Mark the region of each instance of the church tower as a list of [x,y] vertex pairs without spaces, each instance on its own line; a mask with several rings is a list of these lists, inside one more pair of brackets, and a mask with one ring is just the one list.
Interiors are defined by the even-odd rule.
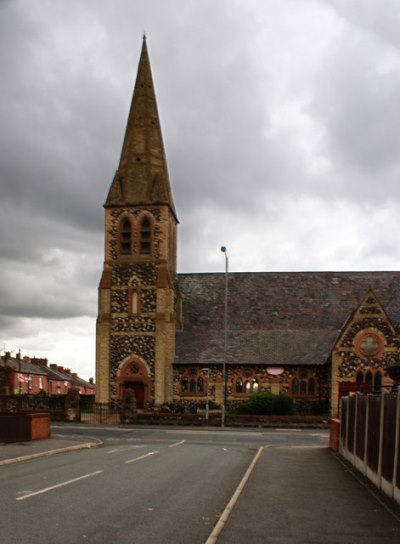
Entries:
[[138,407],[172,401],[172,365],[175,349],[175,308],[177,296],[176,267],[176,241],[178,221],[172,197],[146,41],[144,36],[137,76],[120,161],[105,202],[105,253],[104,268],[99,287],[99,303],[96,334],[96,402],[108,402],[122,399],[125,390],[130,388],[135,391]]

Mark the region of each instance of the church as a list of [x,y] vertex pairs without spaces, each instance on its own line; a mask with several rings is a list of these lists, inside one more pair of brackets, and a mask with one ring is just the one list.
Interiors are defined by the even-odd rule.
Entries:
[[113,178],[105,204],[105,258],[99,289],[98,315],[96,329],[96,401],[103,403],[121,400],[127,389],[134,389],[138,407],[144,409],[174,403],[189,406],[204,404],[206,396],[218,406],[224,401],[224,368],[227,409],[247,399],[253,394],[269,391],[293,396],[298,414],[337,414],[339,397],[352,391],[377,391],[392,383],[385,369],[398,361],[400,338],[398,324],[400,320],[400,272],[343,272],[177,273],[177,236],[178,218],[172,195],[146,41],[144,37],[135,86],[118,168]]

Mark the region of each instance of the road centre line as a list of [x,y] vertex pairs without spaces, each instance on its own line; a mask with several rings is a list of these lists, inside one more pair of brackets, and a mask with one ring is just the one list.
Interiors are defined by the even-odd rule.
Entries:
[[52,490],[60,487],[65,486],[90,477],[94,476],[98,474],[103,473],[103,469],[95,472],[81,476],[77,478],[51,486],[47,488],[34,492],[25,495],[20,497],[17,497],[16,500],[23,500]]
[[134,462],[145,458],[155,454],[159,453],[159,451],[153,451],[146,454],[130,460],[125,461],[125,464],[133,463]]
[[171,448],[178,446],[186,442],[186,440],[181,440],[181,441],[174,443],[168,446]]

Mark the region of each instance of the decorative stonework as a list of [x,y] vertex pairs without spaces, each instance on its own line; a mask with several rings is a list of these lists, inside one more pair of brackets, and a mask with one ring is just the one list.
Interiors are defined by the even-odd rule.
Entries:
[[142,289],[141,292],[141,312],[144,313],[155,313],[156,311],[157,294],[155,289]]
[[111,313],[128,313],[128,293],[127,289],[111,289]]
[[353,352],[348,352],[346,353],[342,353],[342,361],[338,368],[337,373],[338,378],[347,380],[351,380],[355,377],[357,370],[376,369],[381,368],[385,369],[388,365],[393,364],[397,361],[397,353],[393,352],[386,352],[382,358],[378,359],[366,359],[359,356]]
[[128,286],[132,277],[135,277],[142,287],[153,286],[156,282],[156,267],[151,263],[145,263],[141,264],[117,264],[113,266],[112,273],[112,285],[117,286]]
[[394,347],[398,344],[395,338],[391,327],[386,320],[379,318],[369,317],[359,321],[353,322],[350,327],[346,332],[340,344],[343,347],[354,348],[354,341],[356,336],[362,331],[366,329],[375,329],[381,332],[386,341],[387,347]]
[[122,317],[113,319],[111,326],[111,333],[136,333],[140,332],[155,333],[155,324],[154,320],[150,318],[129,316],[122,316]]

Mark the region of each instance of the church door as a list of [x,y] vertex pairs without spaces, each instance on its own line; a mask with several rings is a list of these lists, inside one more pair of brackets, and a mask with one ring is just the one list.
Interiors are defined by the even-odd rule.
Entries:
[[126,381],[124,384],[124,388],[129,389],[133,389],[134,391],[137,403],[137,408],[139,409],[143,409],[144,405],[145,391],[145,387],[144,383],[140,382]]

